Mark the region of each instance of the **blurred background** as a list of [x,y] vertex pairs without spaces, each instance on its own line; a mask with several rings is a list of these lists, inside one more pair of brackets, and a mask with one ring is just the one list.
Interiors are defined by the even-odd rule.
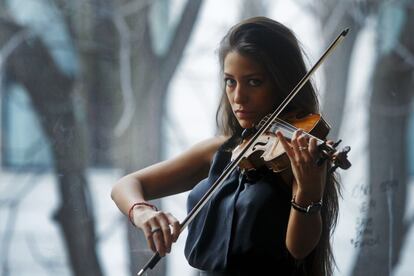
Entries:
[[[259,15],[268,16],[287,25],[296,33],[306,54],[309,67],[316,61],[327,46],[344,28],[350,27],[349,35],[313,77],[320,96],[323,117],[333,126],[329,137],[352,147],[349,158],[353,165],[348,171],[339,171],[343,188],[339,221],[333,240],[337,266],[335,275],[386,275],[405,276],[414,275],[414,105],[414,1],[410,0],[255,0],[1,0],[0,5],[0,158],[0,276],[77,275],[135,275],[152,255],[139,231],[133,229],[109,197],[111,187],[122,175],[175,155],[197,142],[214,135],[220,81],[216,50],[220,40],[231,26],[244,18]],[[197,272],[187,264],[183,252],[185,231],[170,254],[148,275],[171,276],[195,276]],[[181,220],[185,217],[186,193],[154,202],[160,207],[172,213]]]

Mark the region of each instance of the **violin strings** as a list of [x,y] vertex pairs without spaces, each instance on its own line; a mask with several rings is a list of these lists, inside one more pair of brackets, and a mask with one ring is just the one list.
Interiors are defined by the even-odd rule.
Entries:
[[[285,121],[278,118],[275,118],[275,121],[280,125],[286,128],[286,129],[291,131],[292,133],[298,129],[294,126]],[[305,131],[303,131],[305,134],[312,138],[314,138],[319,142],[324,143],[324,141]]]

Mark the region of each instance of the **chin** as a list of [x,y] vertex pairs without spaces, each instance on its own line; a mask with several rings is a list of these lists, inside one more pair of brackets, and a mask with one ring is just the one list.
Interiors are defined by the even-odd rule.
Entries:
[[254,123],[249,121],[239,121],[240,126],[244,129],[253,127],[254,125]]

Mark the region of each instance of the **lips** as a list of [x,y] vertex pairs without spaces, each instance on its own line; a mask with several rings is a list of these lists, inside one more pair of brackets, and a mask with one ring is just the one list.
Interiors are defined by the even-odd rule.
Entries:
[[237,117],[241,119],[245,119],[252,118],[254,116],[255,112],[251,111],[241,110],[236,110],[235,113]]

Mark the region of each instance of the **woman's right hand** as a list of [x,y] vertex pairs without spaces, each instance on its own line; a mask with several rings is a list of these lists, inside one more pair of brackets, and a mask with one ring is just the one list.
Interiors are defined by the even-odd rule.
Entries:
[[151,208],[147,206],[135,206],[132,212],[132,217],[133,223],[143,231],[145,235],[147,242],[149,248],[154,252],[158,252],[160,256],[164,256],[171,251],[171,244],[177,240],[180,233],[180,223],[174,216],[169,213],[160,211],[156,211]]
[[[159,212],[144,204],[134,205],[137,203],[172,195],[191,190],[198,182],[207,177],[214,154],[217,150],[229,137],[217,136],[199,143],[195,145],[183,153],[173,158],[150,166],[129,174],[123,177],[116,182],[111,192],[111,196],[118,207],[129,219],[135,225],[143,231],[147,240],[148,246],[151,250],[156,251],[162,256],[169,252],[171,248],[171,244],[176,241],[180,233],[181,228],[177,219],[167,212]],[[163,229],[160,231],[153,231],[158,228]],[[134,206],[132,210],[130,206]]]

